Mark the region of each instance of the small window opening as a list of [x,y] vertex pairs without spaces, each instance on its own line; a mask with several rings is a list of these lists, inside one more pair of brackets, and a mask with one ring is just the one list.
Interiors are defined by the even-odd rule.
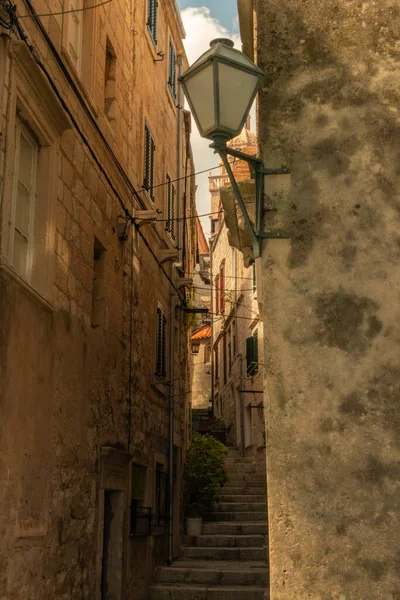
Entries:
[[93,328],[96,328],[104,324],[105,314],[105,281],[104,277],[105,265],[105,249],[97,238],[94,239],[93,270],[92,301],[92,316],[91,323]]

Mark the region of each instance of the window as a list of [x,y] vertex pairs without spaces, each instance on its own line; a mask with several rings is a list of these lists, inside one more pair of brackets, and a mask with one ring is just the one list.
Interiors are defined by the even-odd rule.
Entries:
[[166,230],[170,235],[173,240],[175,240],[175,187],[167,173],[167,215]]
[[247,372],[247,376],[253,376],[258,373],[258,331],[255,331],[252,336],[246,339],[246,354]]
[[148,0],[148,15],[147,24],[148,30],[155,45],[157,44],[157,31],[158,9],[158,0]]
[[236,326],[234,321],[233,320],[231,331],[232,329],[232,344],[233,356],[233,360],[236,356],[237,351],[236,336]]
[[166,317],[161,307],[157,307],[157,321],[156,342],[157,346],[156,351],[156,375],[159,377],[166,377]]
[[94,329],[104,324],[105,312],[105,283],[104,278],[105,256],[105,250],[104,248],[97,238],[94,238],[93,267],[92,301],[92,313],[91,324]]
[[216,313],[219,314],[220,310],[220,279],[218,274],[215,279],[215,291],[216,289],[215,298],[216,298],[215,309]]
[[232,325],[229,330],[228,337],[228,375],[231,376],[232,366]]
[[204,349],[204,363],[206,364],[210,362],[211,356],[211,345],[209,344],[207,344]]
[[144,182],[143,186],[149,193],[152,200],[154,201],[154,162],[155,144],[149,128],[147,124],[145,124],[145,137],[144,160]]
[[116,56],[112,44],[107,36],[106,48],[105,67],[104,98],[104,112],[108,120],[111,122],[115,122],[115,110],[116,88]]
[[214,350],[215,354],[214,368],[215,372],[215,381],[218,381],[219,377],[219,360],[218,345],[217,345]]
[[176,72],[176,53],[173,45],[172,40],[170,40],[169,51],[169,62],[168,81],[168,85],[172,96],[175,102],[176,100],[177,83]]
[[222,315],[224,313],[225,301],[225,263],[223,262],[220,267],[219,281],[220,293],[220,307],[219,311]]
[[257,288],[256,277],[256,267],[254,263],[253,266],[253,292],[255,292]]
[[10,249],[11,263],[18,274],[27,280],[31,280],[35,209],[37,163],[39,147],[29,130],[17,119],[15,130],[15,137],[16,141],[13,189],[13,202],[11,220],[11,230]]
[[156,524],[159,526],[165,525],[167,517],[167,474],[164,472],[162,463],[156,463],[156,474],[155,497],[155,513]]
[[83,7],[83,0],[71,0],[69,4],[69,11],[76,11],[69,13],[68,32],[68,52],[72,62],[77,72],[80,74],[81,70],[82,50],[83,19],[84,12],[81,10]]
[[152,532],[152,509],[143,506],[146,490],[146,468],[132,463],[131,497],[130,516],[130,535],[150,535]]
[[227,349],[226,338],[226,334],[224,334],[223,337],[223,368],[224,384],[228,383],[227,382]]

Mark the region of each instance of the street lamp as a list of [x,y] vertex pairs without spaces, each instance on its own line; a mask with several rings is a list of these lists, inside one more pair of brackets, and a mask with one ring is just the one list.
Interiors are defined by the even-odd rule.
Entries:
[[191,350],[193,355],[198,355],[199,353],[200,347],[200,343],[192,342],[191,346]]
[[[254,100],[263,80],[264,73],[241,52],[235,49],[232,41],[228,39],[217,39],[210,42],[210,47],[179,79],[201,136],[213,141],[211,146],[220,156],[228,175],[235,195],[252,238],[255,259],[260,256],[262,239],[268,237],[285,237],[281,234],[262,232],[263,202],[263,189],[264,175],[275,175],[289,173],[288,169],[265,169],[262,160],[228,147],[227,142],[239,134],[245,123]],[[243,199],[228,160],[227,155],[246,161],[254,171],[256,187],[256,222],[254,228],[251,222]]]

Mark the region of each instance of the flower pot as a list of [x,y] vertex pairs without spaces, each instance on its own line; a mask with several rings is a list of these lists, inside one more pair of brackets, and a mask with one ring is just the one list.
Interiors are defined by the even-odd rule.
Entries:
[[202,531],[202,518],[186,518],[186,532],[188,536],[200,536]]

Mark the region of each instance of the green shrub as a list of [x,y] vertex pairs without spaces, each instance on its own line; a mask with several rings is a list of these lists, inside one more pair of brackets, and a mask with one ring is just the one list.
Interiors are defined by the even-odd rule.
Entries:
[[188,516],[200,516],[206,511],[212,508],[213,504],[219,500],[219,490],[228,480],[227,471],[225,466],[224,457],[227,452],[227,448],[220,442],[211,436],[207,435],[194,434],[186,456],[186,462],[184,468],[184,491],[185,511]]

